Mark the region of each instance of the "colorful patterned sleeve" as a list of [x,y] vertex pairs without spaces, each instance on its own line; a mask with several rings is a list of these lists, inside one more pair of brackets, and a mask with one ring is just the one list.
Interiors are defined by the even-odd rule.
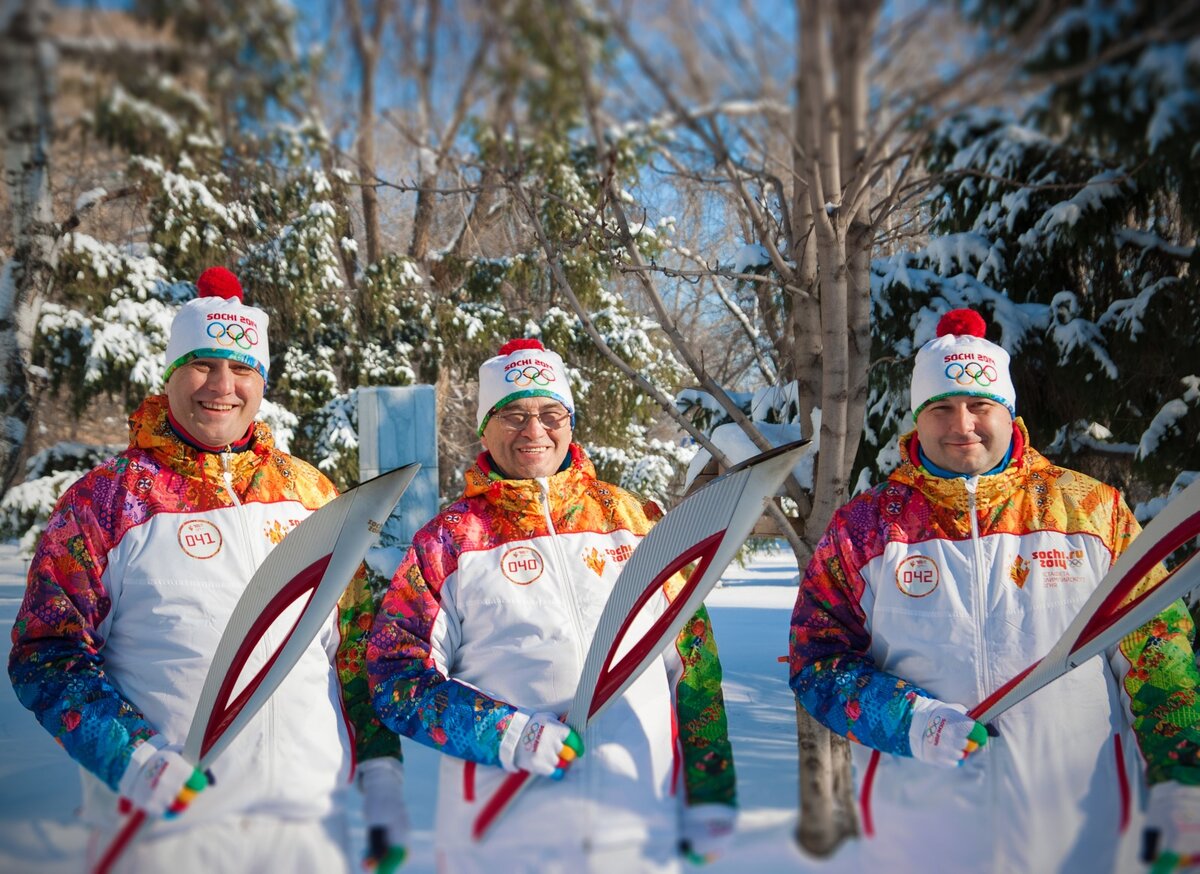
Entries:
[[336,666],[344,705],[354,733],[355,758],[359,762],[381,757],[394,757],[403,760],[399,736],[384,726],[372,705],[366,669],[367,641],[387,580],[364,564],[355,575],[338,604],[340,642],[336,657]]
[[678,635],[673,649],[667,649],[668,670],[675,689],[676,709],[684,770],[685,799],[688,805],[715,803],[737,806],[736,777],[721,683],[722,672],[712,627],[706,608],[702,605]]
[[790,685],[804,709],[830,730],[872,748],[897,755],[912,756],[908,736],[911,719],[911,703],[916,696],[931,697],[926,691],[878,668],[869,652],[870,638],[860,600],[865,585],[849,547],[854,538],[846,529],[850,519],[840,510],[818,544],[801,583],[791,621],[790,640]]
[[[373,704],[383,723],[393,731],[439,751],[484,765],[499,765],[500,741],[516,709],[445,675],[443,666],[453,662],[453,631],[436,631],[447,577],[455,570],[455,544],[447,532],[437,527],[436,521],[418,533],[385,594],[368,640],[366,660]],[[447,615],[441,628],[454,621]]]
[[[1146,768],[1147,780],[1150,785],[1169,780],[1200,786],[1200,676],[1193,647],[1195,634],[1194,623],[1183,601],[1179,599],[1155,618],[1124,638],[1109,654],[1109,660],[1127,695],[1127,710]],[[1131,512],[1119,502],[1114,541],[1119,553],[1138,534],[1139,528]],[[1155,582],[1166,572],[1160,568],[1150,576]]]
[[74,487],[66,493],[47,524],[30,567],[26,591],[12,631],[9,674],[18,699],[73,758],[115,791],[135,745],[156,733],[140,713],[116,689],[105,675],[101,626],[112,605],[102,581],[106,552],[89,510],[90,502],[84,487]]

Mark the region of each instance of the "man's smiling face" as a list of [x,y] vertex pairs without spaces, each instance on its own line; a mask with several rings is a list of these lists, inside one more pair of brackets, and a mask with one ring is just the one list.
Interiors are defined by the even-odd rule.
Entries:
[[490,417],[484,429],[482,443],[500,469],[510,478],[527,479],[550,476],[559,470],[568,452],[573,433],[569,413],[560,402],[544,397],[525,397],[511,402]]
[[260,407],[265,386],[262,377],[255,368],[223,358],[196,358],[172,371],[166,387],[170,410],[175,419],[194,440],[211,447],[224,447],[239,440],[246,434]]
[[930,403],[920,411],[916,419],[918,438],[921,448],[931,462],[944,469],[971,476],[985,473],[999,464],[1007,452],[1012,439],[1012,416],[1005,406],[990,399],[966,395],[953,395]]

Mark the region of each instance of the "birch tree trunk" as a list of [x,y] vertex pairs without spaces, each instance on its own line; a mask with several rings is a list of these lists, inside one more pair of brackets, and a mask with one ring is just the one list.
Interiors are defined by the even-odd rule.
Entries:
[[378,2],[369,29],[364,19],[364,11],[358,0],[346,0],[345,6],[350,22],[352,40],[360,67],[359,114],[357,131],[356,156],[362,181],[361,198],[363,214],[363,227],[368,263],[375,264],[381,255],[381,236],[378,201],[375,143],[375,84],[383,31],[390,9],[390,3]]
[[[846,434],[842,464],[847,474],[853,467],[865,420],[870,354],[870,266],[874,235],[868,201],[864,201],[846,214],[847,304],[848,372]],[[839,103],[843,131],[840,160],[844,179],[862,180],[871,171],[864,166],[863,157],[867,147],[868,77],[872,36],[876,30],[880,13],[881,0],[845,0],[838,4],[839,20],[833,32],[833,50],[838,63]]]
[[25,0],[5,25],[0,41],[0,126],[4,134],[4,175],[12,209],[14,256],[0,275],[0,480],[0,495],[14,483],[34,405],[28,366],[38,312],[52,281],[56,229],[53,220],[49,176],[49,149],[56,55],[45,34],[52,5],[48,0]]
[[[819,404],[822,367],[822,351],[818,286],[818,270],[815,241],[813,234],[813,212],[805,177],[804,156],[801,149],[793,148],[793,187],[790,235],[792,258],[796,265],[791,301],[791,374],[797,383],[802,433],[812,436],[813,415]],[[794,142],[803,142],[804,121],[800,112],[794,112]],[[798,78],[795,100],[799,105],[802,87]]]
[[[852,0],[837,4],[824,0],[798,0],[797,43],[800,53],[795,111],[796,185],[793,215],[812,224],[797,230],[796,238],[810,241],[802,253],[797,253],[798,273],[813,271],[820,306],[796,310],[797,336],[812,336],[813,311],[819,314],[820,398],[821,426],[812,512],[806,521],[806,543],[815,545],[835,511],[848,498],[850,473],[863,428],[870,349],[869,265],[872,236],[868,206],[845,208],[844,192],[862,178],[867,118],[867,74],[871,36],[879,13],[879,0]],[[800,760],[800,816],[795,837],[802,848],[816,856],[828,856],[847,838],[857,834],[848,740],[830,733],[797,704],[797,737]]]
[[[423,260],[428,256],[435,216],[436,196],[434,191],[437,181],[438,166],[430,142],[423,140],[418,147],[417,174],[418,188],[409,253],[414,259]],[[433,62],[436,42],[435,37],[440,11],[440,2],[432,0],[425,11],[424,48],[420,63],[416,65],[418,129],[431,135],[433,131]]]

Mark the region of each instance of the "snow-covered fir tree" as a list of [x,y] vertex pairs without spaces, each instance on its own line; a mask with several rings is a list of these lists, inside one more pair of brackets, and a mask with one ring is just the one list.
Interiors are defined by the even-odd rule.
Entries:
[[[926,168],[944,181],[928,203],[934,236],[925,247],[874,262],[873,270],[874,369],[860,485],[895,465],[897,435],[913,426],[907,403],[907,376],[916,347],[933,336],[938,316],[950,308],[971,305],[988,316],[996,340],[1011,353],[1019,406],[1036,444],[1056,460],[1085,470],[1130,490],[1134,502],[1161,494],[1181,472],[1183,485],[1200,469],[1200,330],[1200,289],[1195,269],[1200,198],[1194,143],[1200,131],[1200,45],[1193,22],[1178,22],[1175,4],[1080,2],[1061,12],[1032,49],[1026,67],[1038,73],[1082,67],[1089,72],[1043,91],[1024,111],[980,110],[957,115],[942,126],[924,154]],[[1020,26],[1033,4],[972,3],[970,11],[1003,35]]]
[[[676,448],[649,438],[650,407],[580,331],[579,317],[557,305],[543,254],[512,204],[504,205],[505,244],[443,252],[432,248],[424,259],[387,251],[373,264],[359,258],[351,199],[360,174],[346,166],[318,119],[285,111],[304,83],[289,35],[290,11],[271,2],[223,6],[216,16],[172,4],[148,4],[144,12],[191,41],[166,63],[122,66],[97,80],[94,111],[85,118],[94,137],[124,159],[124,169],[85,197],[104,200],[119,185],[135,218],[119,228],[82,225],[61,239],[57,296],[43,308],[33,357],[48,374],[51,392],[79,412],[100,392],[120,397],[128,408],[162,387],[162,355],[174,310],[194,293],[192,281],[208,264],[227,264],[241,277],[250,301],[271,313],[272,375],[263,412],[283,446],[318,465],[341,486],[357,481],[357,387],[431,382],[444,389],[469,385],[480,362],[513,336],[539,336],[569,362],[582,415],[577,437],[592,450],[605,477],[666,497]],[[678,368],[653,337],[654,327],[605,286],[614,257],[588,236],[587,219],[596,188],[581,170],[587,164],[560,128],[549,124],[517,150],[481,125],[472,139],[477,164],[499,159],[524,167],[540,193],[545,225],[572,249],[571,274],[612,346],[636,368],[673,390]],[[27,530],[34,493],[43,516],[72,477],[56,468],[53,480],[4,497],[0,523],[10,535]],[[443,486],[449,495],[466,458],[443,450]],[[525,100],[546,102],[564,97],[532,88]],[[91,455],[78,452],[79,473],[90,465]]]

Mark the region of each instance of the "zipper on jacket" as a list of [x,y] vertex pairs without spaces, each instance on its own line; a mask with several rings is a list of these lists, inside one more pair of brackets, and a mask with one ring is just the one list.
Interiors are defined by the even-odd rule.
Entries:
[[[222,463],[222,475],[226,490],[235,509],[235,513],[247,553],[250,559],[250,565],[247,569],[251,576],[266,556],[260,541],[254,538],[248,525],[242,503],[236,492],[233,481],[232,456],[231,447],[227,446],[220,456]],[[251,578],[247,576],[247,581]]]
[[974,617],[980,656],[980,677],[983,696],[990,694],[992,687],[990,664],[988,658],[985,619],[985,614],[987,607],[987,577],[977,514],[976,491],[980,479],[976,476],[964,480],[968,498],[972,552],[972,576],[976,599]]
[[[251,576],[266,557],[260,542],[254,538],[246,520],[243,504],[237,494],[233,483],[232,454],[231,447],[227,447],[221,454],[223,480],[228,494],[235,510],[234,516],[238,519],[238,525],[251,563],[246,569]],[[246,576],[247,583],[250,576]]]
[[538,478],[542,507],[553,550],[558,579],[562,581],[562,585],[575,632],[574,638],[579,665],[581,669],[587,654],[583,643],[584,625],[575,594],[571,587],[566,558],[563,553],[559,536],[553,524],[548,484],[544,478]]
[[[541,501],[559,579],[562,585],[574,628],[574,636],[579,667],[581,671],[586,658],[586,648],[584,644],[584,623],[570,579],[566,557],[562,550],[561,542],[553,523],[548,483],[545,478],[538,478]],[[582,846],[586,853],[590,848],[590,838],[593,828],[591,806],[585,808],[580,824],[583,836]],[[587,778],[584,795],[593,799],[599,796],[599,775],[597,769],[585,769]],[[590,725],[584,729],[582,740],[586,750],[594,745],[594,729]]]
[[[972,577],[977,600],[974,611],[980,661],[981,699],[991,693],[993,686],[986,635],[986,613],[988,606],[988,578],[977,513],[977,489],[980,477],[976,475],[965,480],[970,518],[973,570]],[[987,790],[993,804],[997,801],[998,784],[995,775],[999,766],[995,764],[986,770],[985,779]],[[992,868],[999,864],[999,845],[992,841]],[[994,758],[1001,754],[998,743],[986,753]]]
[[[222,475],[226,490],[233,505],[233,511],[236,518],[250,563],[246,570],[245,582],[248,583],[257,568],[266,557],[259,542],[254,538],[247,522],[245,509],[234,487],[232,461],[232,447],[228,444],[220,455],[222,463]],[[268,737],[274,738],[276,733],[276,719],[275,696],[271,696],[263,705],[261,712],[266,721]],[[272,788],[275,784],[274,777],[273,758],[265,755],[263,763],[263,782]],[[260,645],[264,655],[268,655],[274,649],[269,629],[264,631]]]
[[222,463],[222,473],[227,492],[233,504],[238,507],[241,507],[241,502],[236,493],[233,483],[233,474],[231,460],[232,455],[231,446],[227,445],[220,455]]

